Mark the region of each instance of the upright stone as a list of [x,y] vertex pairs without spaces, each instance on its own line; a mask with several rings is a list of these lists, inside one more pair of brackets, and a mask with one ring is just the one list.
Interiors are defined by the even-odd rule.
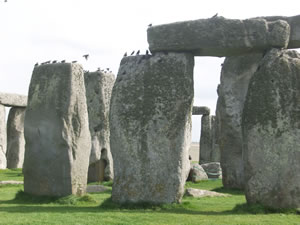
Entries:
[[200,148],[199,163],[202,164],[206,163],[211,162],[212,141],[212,116],[210,115],[203,115],[201,119],[201,129],[200,144]]
[[23,167],[25,148],[24,127],[24,120],[26,108],[22,107],[14,107],[10,109],[10,110],[7,122],[7,151],[6,155],[7,159],[7,168],[21,168]]
[[110,150],[110,141],[109,118],[109,111],[111,94],[113,86],[115,80],[115,76],[110,73],[104,73],[100,72],[93,72],[85,74],[85,80],[86,94],[89,118],[89,127],[91,135],[92,144],[90,157],[89,164],[88,181],[93,182],[113,179],[113,162]]
[[223,185],[227,188],[237,188],[244,189],[244,168],[242,156],[243,141],[242,137],[241,120],[242,112],[248,88],[249,81],[258,68],[259,64],[263,57],[263,55],[258,53],[259,54],[252,54],[230,57],[225,59],[221,73],[221,83],[218,89],[218,94],[219,94],[216,113],[220,123],[220,139],[221,165],[223,173]]
[[6,115],[5,108],[4,106],[0,104],[0,169],[6,169],[7,165],[6,156],[7,140],[6,125]]
[[130,56],[122,59],[116,82],[113,88],[110,113],[111,149],[114,161],[114,180],[112,192],[112,200],[118,202],[140,202],[163,203],[180,202],[184,192],[184,185],[189,172],[190,165],[188,157],[188,152],[191,141],[191,123],[193,96],[193,75],[194,59],[192,54],[168,53],[158,53],[153,56]]
[[210,162],[220,162],[220,155],[219,140],[219,122],[217,117],[216,116],[212,116],[211,121],[211,126],[212,132],[211,130],[212,136],[212,148],[210,158]]
[[246,198],[248,203],[260,203],[266,206],[277,208],[295,208],[300,207],[300,119],[299,107],[300,101],[300,54],[294,51],[271,49],[264,58],[260,65],[260,67],[251,79],[243,112],[243,117],[242,121],[244,145],[245,179],[245,190]]
[[91,141],[88,122],[88,117],[83,72],[82,68],[79,64],[62,63],[54,64],[42,65],[34,69],[29,89],[28,100],[28,104],[25,117],[25,134],[26,146],[24,165],[24,192],[36,195],[59,196],[64,196],[72,194],[83,194],[86,189],[88,167],[91,145]]

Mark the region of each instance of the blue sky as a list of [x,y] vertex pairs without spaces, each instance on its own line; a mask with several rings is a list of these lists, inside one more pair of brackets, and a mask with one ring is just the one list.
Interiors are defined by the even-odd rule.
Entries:
[[[270,1],[212,0],[208,1],[198,0],[153,0],[149,1],[139,0],[52,0],[9,0],[4,4],[4,0],[0,0],[0,92],[18,93],[27,95],[28,88],[34,63],[39,62],[65,59],[69,61],[76,60],[83,64],[84,68],[88,70],[96,70],[97,67],[110,68],[116,75],[120,61],[124,53],[140,49],[143,53],[148,47],[146,32],[148,23],[155,25],[186,20],[209,18],[217,13],[221,16],[234,19],[243,19],[260,16],[271,16],[275,15],[290,16],[300,14],[300,0]],[[194,72],[195,88],[195,105],[209,106],[214,115],[217,96],[216,89],[220,79],[220,66],[224,59],[215,57],[195,57],[196,64]],[[200,134],[200,116],[193,116],[193,141],[198,141]],[[90,53],[90,59],[86,62],[81,56],[86,53]]]

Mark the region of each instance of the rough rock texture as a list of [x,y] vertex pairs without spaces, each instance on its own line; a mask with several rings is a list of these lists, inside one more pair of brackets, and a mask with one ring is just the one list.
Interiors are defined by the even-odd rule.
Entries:
[[6,157],[7,141],[6,124],[6,115],[5,108],[4,106],[0,104],[0,169],[6,169],[7,165]]
[[243,117],[242,121],[244,145],[245,177],[245,192],[248,203],[254,203],[258,202],[264,205],[276,208],[281,208],[300,207],[300,131],[300,115],[299,110],[300,88],[300,54],[295,51],[284,51],[273,49],[264,57],[259,69],[253,76],[250,82],[247,96],[243,112]]
[[[102,159],[106,161],[106,165],[104,173],[104,179],[109,180],[113,179],[113,163],[112,156],[110,150],[110,141],[109,118],[109,111],[111,94],[115,79],[114,74],[108,73],[104,73],[100,72],[85,73],[85,81],[87,104],[88,108],[89,120],[89,128],[90,130],[92,143],[91,152],[89,163],[90,165]],[[95,172],[89,171],[88,180],[92,182],[99,181],[100,176],[96,176]]]
[[105,191],[109,190],[108,188],[102,185],[88,185],[86,188],[86,192],[89,193],[105,192]]
[[191,141],[191,122],[193,98],[193,74],[194,60],[193,55],[174,53],[158,53],[153,56],[133,56],[122,58],[117,78],[113,89],[110,110],[111,149],[114,161],[114,180],[112,192],[112,200],[118,202],[142,202],[163,203],[180,202],[184,191],[184,185],[189,172],[190,164],[188,157],[188,152]]
[[208,179],[207,173],[205,171],[202,167],[201,165],[197,164],[192,164],[190,170],[189,175],[187,180],[189,181],[196,182],[201,181],[199,180],[204,180]]
[[26,107],[27,105],[27,96],[17,94],[5,93],[1,93],[0,91],[0,104],[10,107]]
[[7,151],[6,155],[7,159],[7,168],[21,168],[23,167],[25,148],[24,127],[24,120],[26,108],[22,107],[14,107],[10,109],[7,122]]
[[217,192],[204,190],[191,188],[187,188],[189,189],[186,189],[185,195],[188,196],[199,198],[202,197],[227,197],[231,195],[219,193]]
[[210,156],[210,162],[220,162],[221,152],[220,154],[219,139],[219,122],[217,117],[216,116],[212,116],[211,119],[211,126],[212,132],[211,130],[212,138],[212,148]]
[[202,168],[204,169],[207,174],[208,178],[222,178],[222,170],[220,164],[221,163],[215,162],[210,162],[212,163],[201,164]]
[[208,107],[204,106],[193,106],[192,116],[193,115],[209,115],[210,113],[210,109]]
[[72,194],[83,194],[86,189],[88,167],[91,145],[91,139],[89,130],[88,119],[83,72],[82,68],[79,64],[61,63],[59,64],[53,64],[43,65],[35,68],[33,72],[29,89],[28,100],[28,105],[26,109],[25,122],[25,141],[26,139],[24,166],[23,170],[24,174],[24,192],[36,195],[59,196],[64,196]]
[[272,22],[268,22],[263,19],[254,19],[240,20],[226,19],[222,17],[214,17],[216,18],[194,20],[155,26],[148,28],[148,41],[151,52],[165,51],[186,52],[190,52],[195,55],[200,56],[229,56],[257,52],[261,52],[272,47],[283,48],[288,45],[290,34],[290,27],[288,23],[282,20]]
[[300,48],[300,15],[296,15],[298,16],[287,17],[279,16],[261,17],[261,18],[266,20],[269,21],[283,20],[290,24],[290,36],[288,46],[288,48]]
[[200,150],[199,161],[201,164],[210,162],[212,149],[212,126],[211,119],[212,121],[212,116],[208,115],[203,115],[201,119],[201,127],[200,146]]
[[241,118],[248,87],[250,79],[258,68],[259,64],[263,57],[262,54],[257,53],[231,57],[227,57],[224,62],[221,73],[221,83],[218,89],[218,99],[216,113],[220,123],[220,135],[219,144],[221,155],[221,165],[223,173],[223,185],[227,188],[237,188],[244,189],[244,177],[243,168],[244,168],[242,156],[243,147],[241,121]]

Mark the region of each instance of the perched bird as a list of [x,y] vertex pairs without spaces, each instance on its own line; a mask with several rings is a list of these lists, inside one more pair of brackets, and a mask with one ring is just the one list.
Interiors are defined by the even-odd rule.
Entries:
[[146,55],[149,55],[149,51],[147,49],[146,51]]
[[67,60],[62,60],[61,63],[65,63],[66,61]]
[[99,67],[98,66],[97,71],[100,71],[102,69]]
[[109,71],[109,68],[106,68],[107,71]]
[[123,57],[127,57],[127,52],[125,52],[123,56]]
[[82,56],[87,60],[88,60],[89,56],[89,54],[86,54]]
[[58,60],[53,60],[52,62],[53,64],[58,62],[56,61]]
[[136,55],[139,55],[140,51],[139,49],[136,53]]
[[39,64],[37,63],[33,66],[37,67]]
[[218,15],[218,13],[217,13],[211,18],[216,18]]
[[152,23],[151,22],[148,26],[148,27],[152,27]]
[[130,54],[132,55],[136,52],[134,51]]
[[77,63],[77,61],[75,60],[73,61],[71,62],[73,63]]
[[45,64],[48,64],[52,61],[48,60],[50,61],[46,61]]

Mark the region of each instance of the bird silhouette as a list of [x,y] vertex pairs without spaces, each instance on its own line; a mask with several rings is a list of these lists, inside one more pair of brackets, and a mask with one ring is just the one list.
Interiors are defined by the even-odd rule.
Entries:
[[152,23],[151,22],[148,26],[148,27],[152,27]]
[[216,18],[218,15],[218,13],[217,13],[211,18]]
[[146,55],[149,55],[149,51],[147,49],[146,51]]
[[52,61],[48,60],[50,61],[46,61],[45,64],[48,64]]
[[136,55],[139,55],[140,51],[139,49],[136,53]]
[[98,66],[97,71],[100,71],[102,69],[99,67]]
[[109,68],[106,68],[107,71],[109,71]]
[[3,1],[6,2],[7,2],[7,0]]
[[33,66],[37,67],[39,64],[37,63]]
[[123,57],[127,57],[127,52],[125,52],[123,56]]
[[53,60],[52,62],[53,64],[58,62],[56,61],[58,60]]
[[82,56],[87,60],[88,60],[89,56],[89,54],[86,54]]
[[67,60],[62,60],[61,63],[65,63],[66,61]]
[[132,55],[136,52],[134,51],[130,54]]
[[73,63],[77,63],[77,61],[75,60],[73,61],[71,62]]

